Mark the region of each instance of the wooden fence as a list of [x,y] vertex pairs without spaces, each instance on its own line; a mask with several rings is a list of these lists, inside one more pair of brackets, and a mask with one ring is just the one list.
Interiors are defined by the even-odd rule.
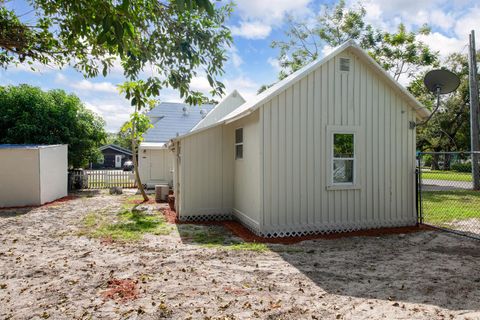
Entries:
[[101,189],[113,187],[134,188],[136,187],[135,179],[133,172],[117,170],[74,170],[69,173],[69,185],[70,189]]

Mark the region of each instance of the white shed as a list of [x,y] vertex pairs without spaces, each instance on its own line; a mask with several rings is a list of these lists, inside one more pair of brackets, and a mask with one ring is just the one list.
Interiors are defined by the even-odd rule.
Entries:
[[416,225],[415,198],[415,131],[413,123],[429,114],[413,96],[383,70],[371,57],[353,42],[349,40],[324,58],[309,64],[242,105],[212,125],[195,130],[172,141],[172,148],[176,154],[176,172],[175,179],[176,205],[180,220],[207,220],[234,217],[257,234],[269,237],[348,231],[371,228]]
[[67,196],[68,163],[67,154],[67,145],[10,145],[0,145],[0,185],[0,207],[40,205]]

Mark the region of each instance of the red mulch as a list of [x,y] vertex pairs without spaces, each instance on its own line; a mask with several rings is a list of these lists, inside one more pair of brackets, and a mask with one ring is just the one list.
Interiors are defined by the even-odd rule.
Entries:
[[383,228],[363,230],[348,232],[325,234],[320,234],[304,236],[296,236],[272,238],[261,237],[256,235],[240,223],[236,221],[220,221],[198,222],[183,222],[178,220],[176,212],[173,211],[168,208],[162,208],[163,213],[168,223],[175,224],[189,224],[212,225],[219,225],[226,228],[246,242],[270,243],[287,244],[292,244],[307,240],[322,239],[335,239],[347,237],[366,236],[375,237],[393,234],[403,234],[417,232],[430,229],[428,226],[422,225],[418,226],[402,227]]
[[37,205],[17,206],[9,207],[1,207],[0,210],[22,209],[25,208],[35,208],[52,206],[57,204],[70,201],[78,198],[78,196],[74,195],[69,195],[50,202],[48,202],[44,204],[39,206]]
[[135,204],[156,204],[157,202],[156,203],[155,199],[149,198],[149,200],[147,201],[142,200],[144,199],[138,199],[138,200],[136,199],[130,200],[126,203]]
[[108,281],[108,288],[102,294],[103,299],[110,299],[119,301],[124,302],[131,300],[137,299],[139,294],[137,286],[137,281],[130,279],[112,279]]

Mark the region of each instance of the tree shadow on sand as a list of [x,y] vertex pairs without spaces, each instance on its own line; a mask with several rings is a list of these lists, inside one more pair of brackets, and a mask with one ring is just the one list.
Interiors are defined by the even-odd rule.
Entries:
[[432,231],[401,235],[394,235],[379,237],[362,237],[307,241],[295,246],[302,247],[307,254],[297,254],[286,251],[277,251],[282,258],[309,278],[319,287],[332,294],[363,298],[426,304],[433,305],[451,310],[480,310],[480,242],[459,236]]

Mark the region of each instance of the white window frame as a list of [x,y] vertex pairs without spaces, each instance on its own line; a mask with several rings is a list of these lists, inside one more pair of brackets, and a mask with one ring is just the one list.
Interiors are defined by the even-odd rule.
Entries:
[[[244,129],[243,127],[239,127],[235,129],[234,134],[234,154],[235,160],[242,160],[244,157],[244,149],[245,151],[244,144]],[[237,135],[237,131],[241,129],[242,131],[242,142],[238,143],[237,143],[236,139]],[[240,157],[237,156],[237,146],[238,146],[241,145],[242,147],[242,156]]]
[[[361,189],[361,161],[362,155],[360,151],[362,149],[361,145],[363,142],[363,138],[361,132],[360,127],[356,126],[327,126],[327,132],[326,136],[328,140],[327,145],[327,154],[329,155],[327,163],[327,190]],[[354,153],[352,158],[334,158],[334,134],[353,134]],[[353,182],[334,182],[333,172],[334,174],[334,160],[353,160]]]

